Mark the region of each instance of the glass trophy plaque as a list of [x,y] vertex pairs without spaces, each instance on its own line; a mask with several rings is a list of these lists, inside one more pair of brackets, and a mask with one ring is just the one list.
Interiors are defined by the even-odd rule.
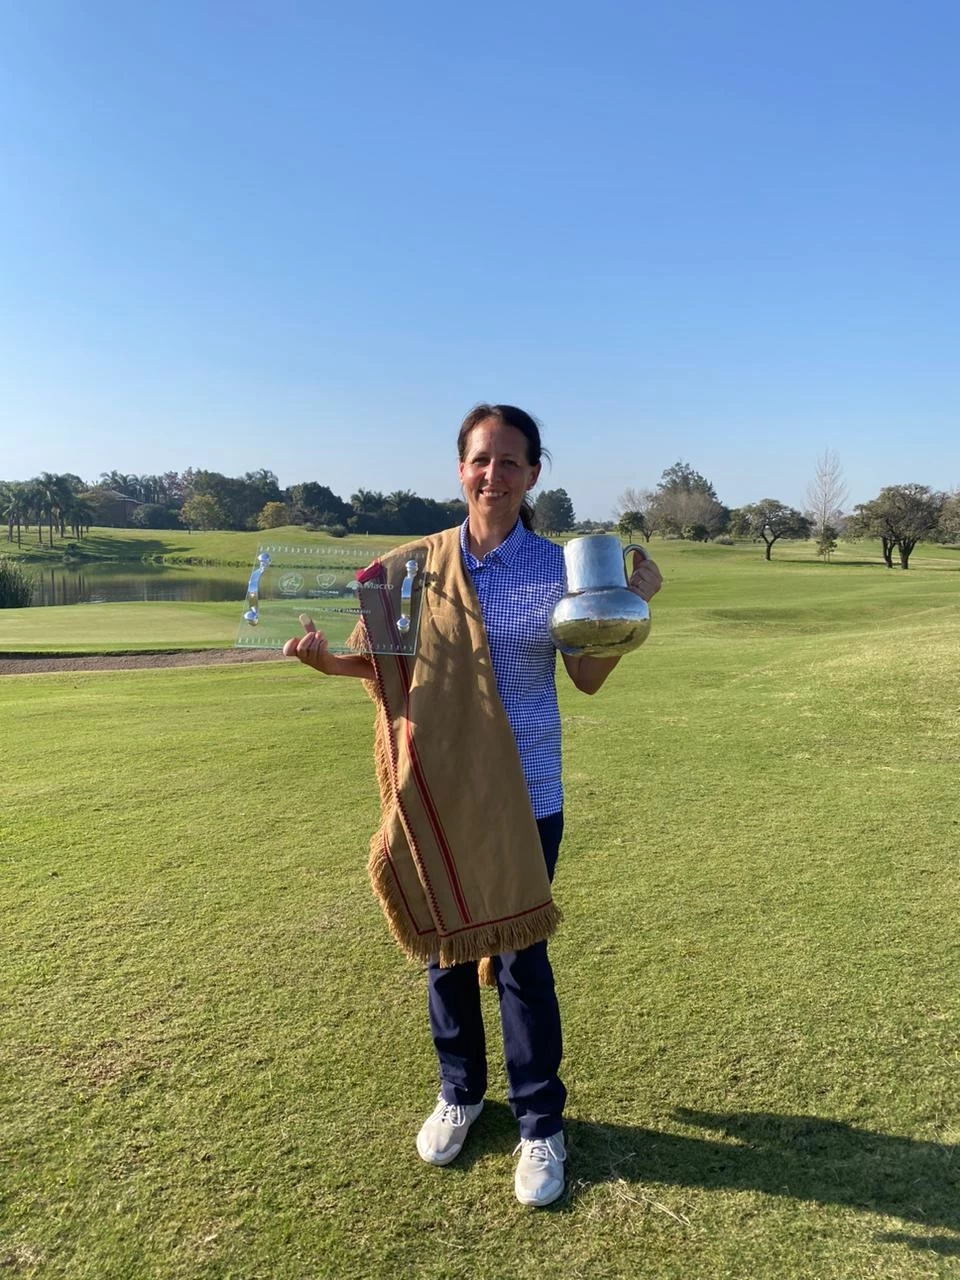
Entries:
[[359,647],[369,652],[414,656],[416,648],[422,592],[422,564],[411,558],[388,571],[379,558],[391,549],[383,547],[379,553],[366,545],[359,547],[264,545],[258,548],[236,637],[236,647],[280,649],[289,638],[304,634],[304,619],[308,619],[325,635],[332,653],[356,652],[347,642],[362,620],[366,634]]

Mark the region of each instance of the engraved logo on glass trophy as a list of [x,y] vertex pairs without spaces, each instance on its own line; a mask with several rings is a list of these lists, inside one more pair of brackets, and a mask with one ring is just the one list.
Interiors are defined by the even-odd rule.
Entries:
[[346,653],[353,651],[347,642],[360,620],[365,624],[364,648],[373,653],[415,655],[423,584],[422,565],[414,558],[387,568],[380,559],[390,548],[373,549],[365,543],[351,547],[264,545],[259,548],[247,587],[246,605],[237,632],[236,645],[251,648],[282,648],[287,639],[303,633],[302,614],[308,617],[326,635],[331,652]]

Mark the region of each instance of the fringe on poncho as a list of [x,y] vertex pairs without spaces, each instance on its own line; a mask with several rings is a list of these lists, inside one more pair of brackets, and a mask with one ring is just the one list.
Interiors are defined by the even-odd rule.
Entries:
[[[539,836],[514,738],[497,688],[478,598],[462,561],[458,527],[394,550],[357,576],[365,620],[353,635],[352,644],[372,657],[377,679],[364,683],[376,706],[374,753],[382,820],[370,843],[369,874],[395,940],[409,957],[425,961],[437,956],[444,967],[527,947],[553,934],[561,918],[552,898]],[[421,594],[416,656],[376,652],[397,643],[400,589],[409,558],[421,565],[414,597]]]

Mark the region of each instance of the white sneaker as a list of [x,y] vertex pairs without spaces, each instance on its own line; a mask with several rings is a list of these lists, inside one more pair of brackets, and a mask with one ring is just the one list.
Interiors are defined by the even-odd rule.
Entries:
[[520,1203],[540,1207],[552,1203],[563,1193],[565,1184],[564,1162],[566,1158],[564,1135],[559,1132],[547,1138],[522,1139],[515,1151],[521,1153],[515,1176],[515,1194]]
[[423,1123],[416,1140],[417,1151],[423,1160],[435,1166],[443,1166],[453,1161],[461,1151],[470,1126],[483,1110],[483,1103],[460,1105],[447,1103],[440,1094],[436,1108]]

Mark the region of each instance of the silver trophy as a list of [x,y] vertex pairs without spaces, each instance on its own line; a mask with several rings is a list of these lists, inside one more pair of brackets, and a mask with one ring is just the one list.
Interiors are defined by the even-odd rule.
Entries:
[[382,559],[390,548],[378,552],[365,543],[335,547],[324,544],[312,546],[266,545],[259,547],[247,586],[246,600],[236,638],[237,647],[281,649],[287,640],[302,633],[304,616],[326,635],[331,653],[354,652],[357,623],[364,623],[362,645],[368,652],[413,656],[416,648],[422,590],[422,566],[413,558],[388,568]]
[[556,646],[564,653],[575,656],[615,657],[638,647],[646,640],[650,629],[650,609],[642,598],[628,589],[625,558],[630,551],[639,551],[646,556],[644,548],[634,543],[622,548],[618,538],[612,535],[587,535],[570,540],[564,548],[568,592],[557,604],[551,616],[550,629]]

